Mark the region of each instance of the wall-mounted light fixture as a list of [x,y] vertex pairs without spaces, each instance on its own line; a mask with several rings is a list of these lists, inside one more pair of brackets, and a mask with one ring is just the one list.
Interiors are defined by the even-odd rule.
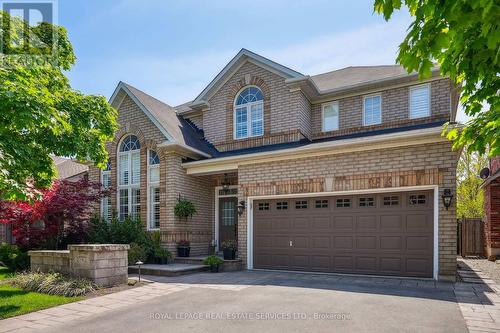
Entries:
[[227,173],[224,174],[224,179],[222,183],[223,191],[226,192],[229,190],[230,183],[228,177]]
[[447,211],[450,206],[452,201],[453,196],[451,193],[451,189],[444,189],[443,195],[442,196],[443,204],[445,207]]
[[242,215],[245,209],[245,200],[244,202],[243,200],[239,202],[237,206],[238,214],[240,216]]

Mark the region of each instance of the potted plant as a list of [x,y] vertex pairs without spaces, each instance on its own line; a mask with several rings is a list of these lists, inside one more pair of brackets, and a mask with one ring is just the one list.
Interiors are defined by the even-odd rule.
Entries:
[[189,217],[191,217],[197,212],[195,207],[193,203],[187,199],[183,199],[179,197],[178,201],[174,208],[174,212],[175,216],[181,219],[186,219]]
[[210,267],[210,271],[213,273],[215,273],[219,271],[219,266],[223,264],[223,260],[218,257],[214,255],[211,255],[204,259],[203,263],[208,266]]
[[223,251],[224,260],[235,260],[236,256],[237,246],[237,242],[234,240],[229,240],[221,243],[221,247]]
[[165,249],[160,247],[161,248],[156,248],[154,249],[154,253],[155,263],[160,264],[168,264],[168,262],[172,255],[171,252]]
[[177,247],[178,257],[189,257],[190,251],[190,242],[187,240],[181,240],[177,243]]

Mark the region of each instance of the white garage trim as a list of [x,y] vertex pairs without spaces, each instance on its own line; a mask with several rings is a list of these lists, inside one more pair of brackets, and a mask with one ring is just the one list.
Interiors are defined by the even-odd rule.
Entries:
[[434,247],[433,252],[433,278],[438,281],[439,265],[439,248],[438,244],[439,212],[439,187],[436,185],[426,185],[424,186],[399,187],[376,189],[349,191],[323,192],[315,193],[304,193],[277,195],[261,196],[251,196],[247,198],[247,269],[253,269],[253,200],[288,198],[313,197],[325,196],[354,195],[368,193],[406,192],[410,191],[427,190],[434,190],[434,194],[433,221],[434,225],[433,232]]

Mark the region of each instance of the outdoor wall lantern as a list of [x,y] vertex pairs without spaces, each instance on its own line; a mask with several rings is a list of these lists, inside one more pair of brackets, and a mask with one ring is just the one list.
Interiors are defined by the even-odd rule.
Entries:
[[453,196],[450,189],[444,189],[444,192],[442,196],[443,203],[447,211],[449,207],[450,207]]
[[224,175],[224,181],[222,183],[223,190],[226,194],[229,189],[230,183],[226,172]]
[[241,216],[243,213],[245,209],[245,200],[244,202],[243,200],[239,202],[237,206],[238,211],[238,215]]

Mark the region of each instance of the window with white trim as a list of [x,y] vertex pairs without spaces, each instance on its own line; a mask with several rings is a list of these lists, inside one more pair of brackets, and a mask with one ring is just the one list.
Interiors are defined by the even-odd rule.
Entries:
[[331,102],[322,105],[322,132],[337,130],[339,129],[339,106],[338,102]]
[[416,86],[410,88],[410,100],[409,104],[410,110],[410,119],[425,117],[430,116],[430,93],[429,84],[422,85]]
[[140,144],[138,138],[134,135],[129,135],[123,139],[119,146],[118,157],[118,198],[119,218],[122,222],[127,217],[137,218],[140,213]]
[[363,122],[364,126],[375,125],[381,123],[381,95],[375,95],[371,96],[364,96],[363,117]]
[[148,210],[148,228],[151,230],[160,228],[160,189],[159,185],[160,179],[160,160],[158,154],[152,150],[148,150],[148,194],[149,196],[148,201],[149,205]]
[[[111,198],[110,196],[106,196],[101,199],[101,217],[105,220],[109,222],[112,218],[112,211]],[[101,173],[101,183],[105,189],[109,189],[111,186],[111,165],[110,161],[108,161],[106,167]]]
[[244,88],[237,96],[234,105],[234,139],[241,139],[249,137],[263,136],[264,131],[263,100],[263,95],[260,89],[254,86]]

